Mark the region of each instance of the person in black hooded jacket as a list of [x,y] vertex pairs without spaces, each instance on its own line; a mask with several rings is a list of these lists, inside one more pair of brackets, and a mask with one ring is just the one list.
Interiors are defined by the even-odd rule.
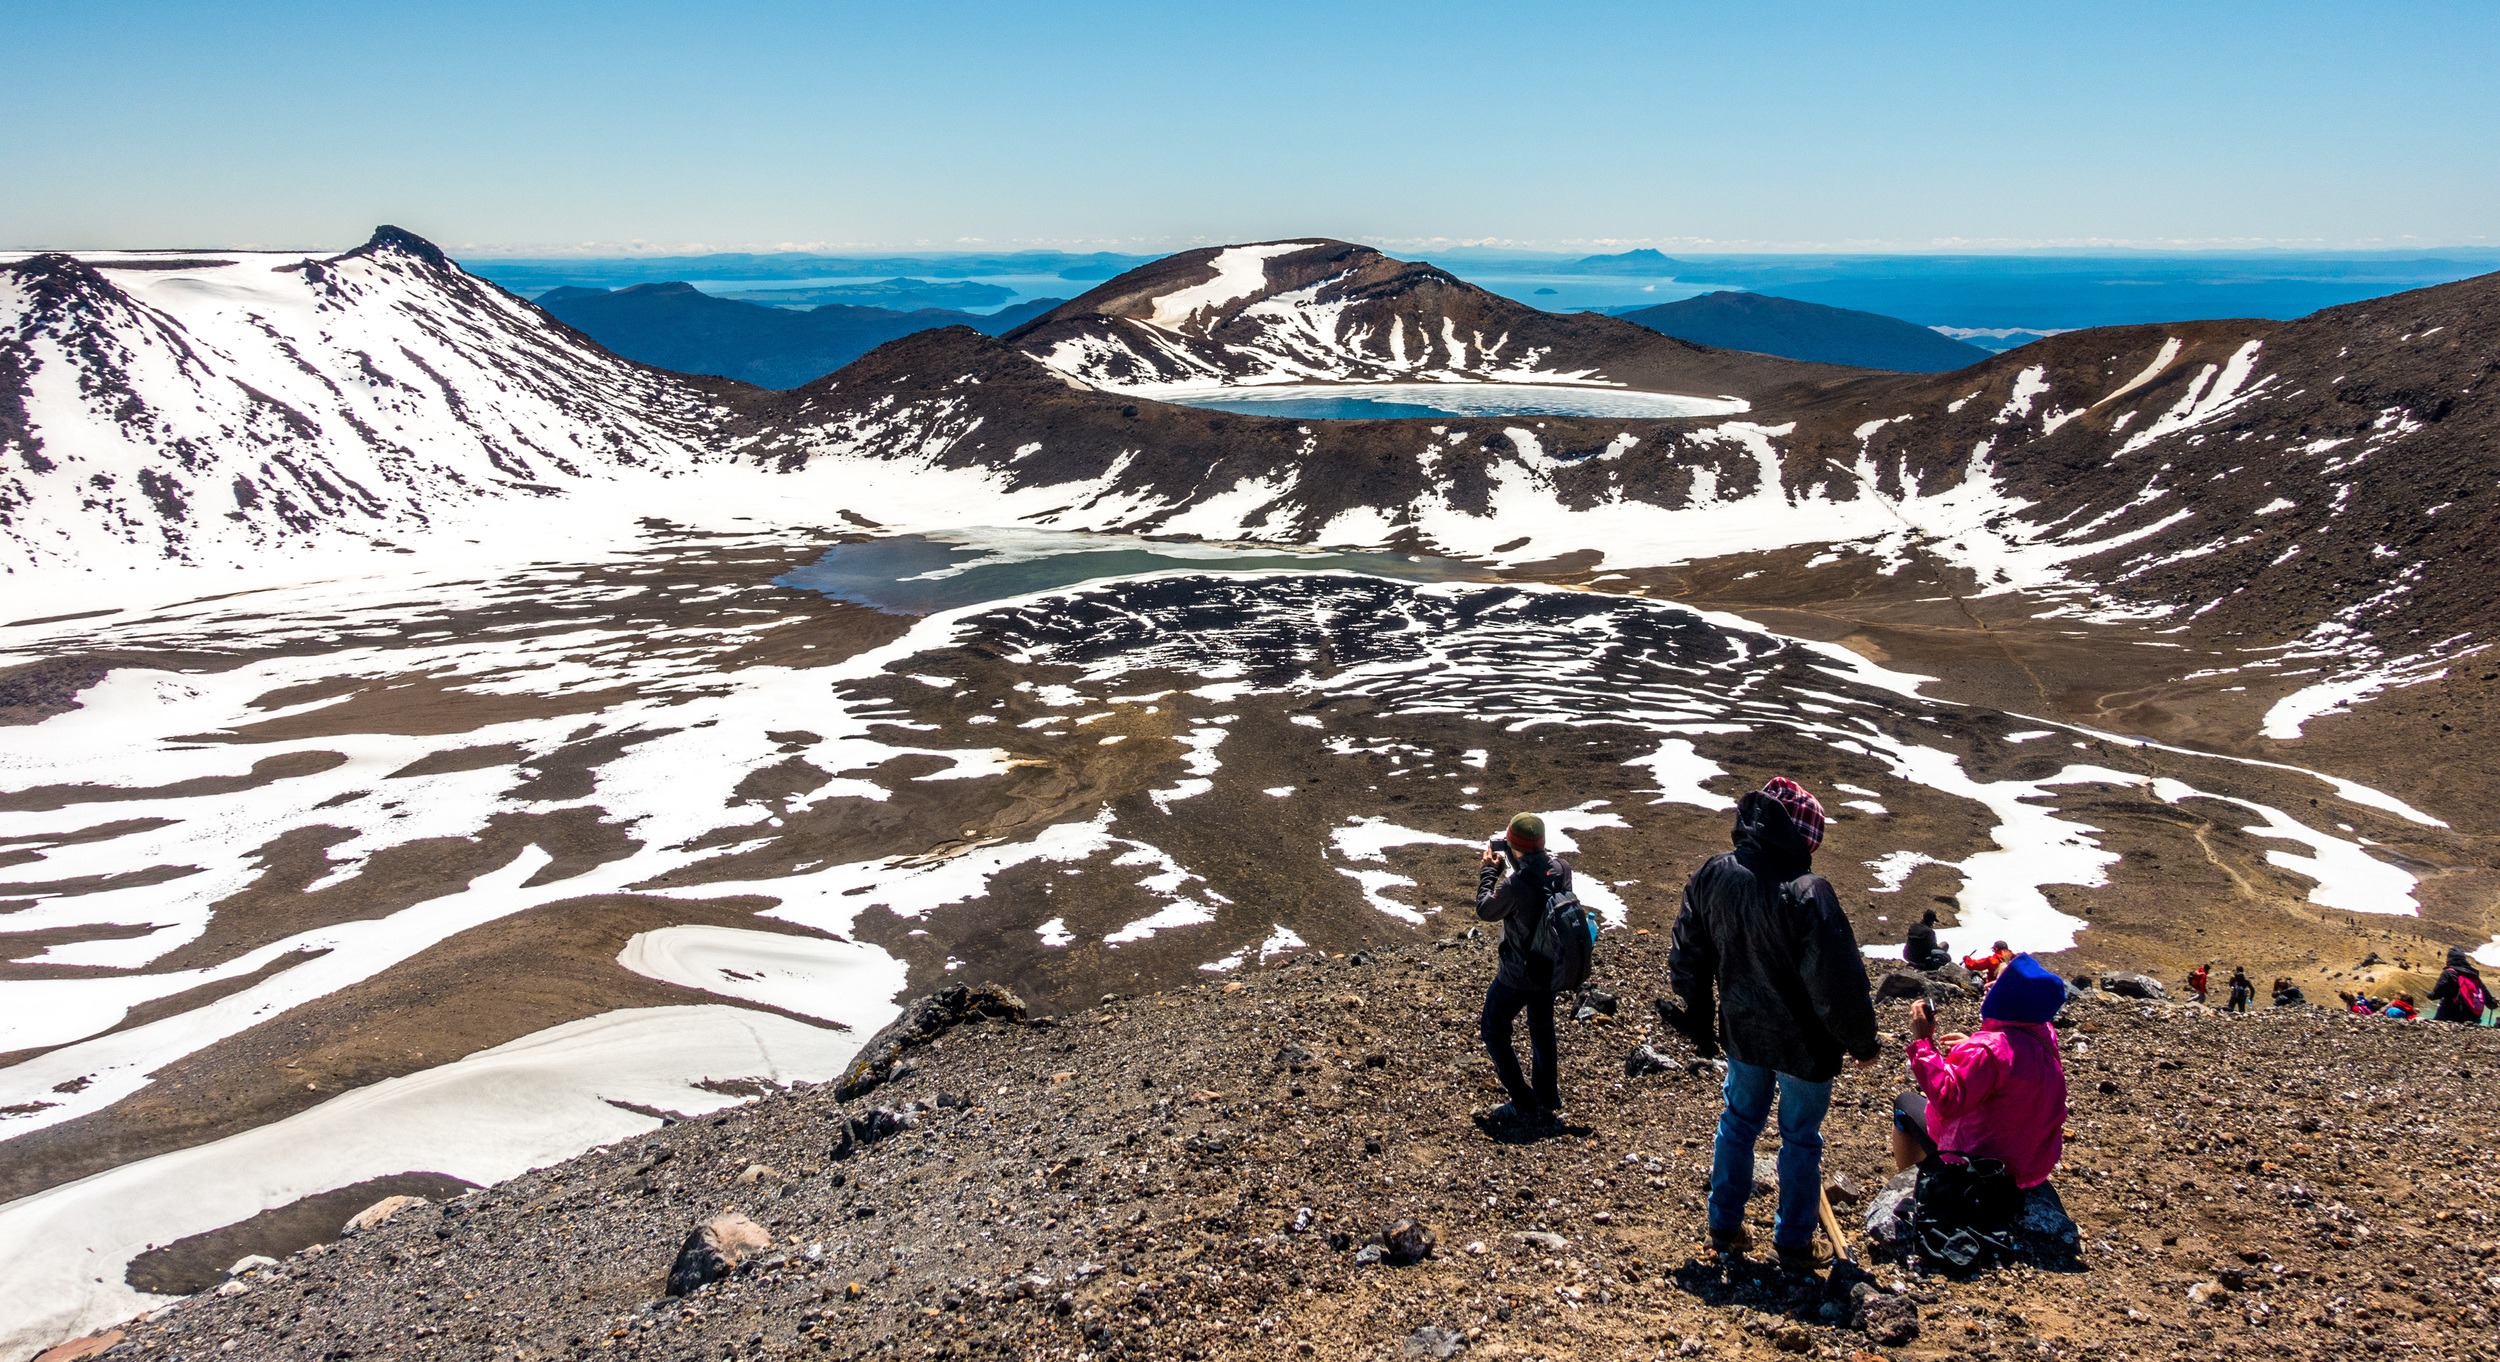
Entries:
[[2473,1025],[2480,1024],[2482,1010],[2471,1006],[2460,980],[2469,977],[2473,982],[2472,992],[2481,996],[2488,1006],[2489,990],[2463,948],[2451,948],[2447,953],[2445,967],[2428,996],[2439,1005],[2432,1020]]
[[1931,909],[1924,912],[1920,922],[1909,929],[1904,952],[1905,963],[1916,970],[1933,970],[1945,968],[1954,962],[1948,949],[1939,940],[1935,929],[1937,914]]
[[1718,1125],[1708,1206],[1708,1231],[1715,1249],[1742,1253],[1750,1244],[1742,1219],[1753,1184],[1753,1152],[1777,1090],[1781,1136],[1773,1243],[1784,1266],[1811,1271],[1821,1189],[1822,1122],[1843,1056],[1870,1066],[1880,1054],[1869,984],[1853,931],[1829,883],[1810,869],[1824,827],[1821,806],[1809,792],[1782,776],[1739,801],[1732,838],[1736,850],[1714,857],[1689,879],[1673,931],[1669,970],[1689,1039],[1705,1057],[1726,1050],[1725,1109]]

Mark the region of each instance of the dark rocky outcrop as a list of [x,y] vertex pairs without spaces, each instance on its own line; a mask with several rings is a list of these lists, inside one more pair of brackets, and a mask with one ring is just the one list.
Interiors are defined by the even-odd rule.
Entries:
[[905,1004],[900,1015],[871,1038],[852,1061],[836,1089],[837,1099],[848,1102],[868,1093],[894,1075],[898,1063],[910,1050],[929,1044],[957,1025],[988,1020],[1015,1024],[1026,1020],[1026,1005],[1015,993],[993,983],[976,987],[955,984]]

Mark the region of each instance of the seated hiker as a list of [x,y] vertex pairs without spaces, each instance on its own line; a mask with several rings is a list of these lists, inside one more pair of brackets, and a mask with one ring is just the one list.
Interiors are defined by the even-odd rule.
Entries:
[[2004,966],[2015,957],[2005,941],[1999,940],[1994,942],[1990,951],[1985,953],[1977,953],[1964,957],[1961,963],[1974,973],[1982,976],[1984,982],[1993,983]]
[[1905,962],[1913,969],[1924,971],[1944,968],[1952,963],[1952,956],[1936,935],[1937,914],[1931,908],[1923,914],[1920,923],[1910,928],[1904,950]]
[[2395,999],[2387,1004],[2380,1015],[2389,1020],[2413,1020],[2419,1018],[2419,1011],[2410,994],[2398,994]]
[[2490,992],[2464,950],[2451,948],[2447,953],[2445,968],[2429,994],[2429,998],[2438,1005],[2432,1020],[2471,1025],[2481,1025],[2484,1014],[2491,1004]]
[[2288,977],[2279,977],[2273,982],[2271,994],[2273,1005],[2277,1007],[2296,1006],[2306,1004],[2305,995],[2298,985]]
[[2018,1187],[2028,1188],[2046,1181],[2062,1156],[2068,1094],[2053,1021],[2066,1000],[2065,983],[2027,954],[2014,957],[1982,1000],[1980,1032],[1937,1037],[1934,1010],[1923,1000],[1912,1004],[1908,1058],[1916,1089],[1897,1098],[1892,1148],[1897,1170],[1941,1157],[1956,1163],[1988,1158],[2001,1162]]
[[[1476,916],[1482,921],[1503,923],[1496,974],[1487,991],[1480,1021],[1480,1035],[1510,1100],[1486,1117],[1495,1124],[1531,1126],[1554,1125],[1562,1105],[1558,1087],[1558,1053],[1552,1009],[1557,990],[1549,963],[1532,950],[1531,943],[1550,895],[1572,891],[1572,871],[1568,862],[1545,851],[1545,826],[1536,814],[1522,813],[1481,857]],[[1534,1078],[1523,1076],[1513,1040],[1513,1024],[1521,1010],[1526,1010]]]

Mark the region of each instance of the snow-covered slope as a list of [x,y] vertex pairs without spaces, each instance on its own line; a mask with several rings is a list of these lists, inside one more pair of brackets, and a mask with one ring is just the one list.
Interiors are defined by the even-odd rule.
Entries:
[[1395,382],[1588,384],[1740,399],[1786,384],[1828,379],[1851,371],[1693,346],[1608,317],[1549,314],[1475,287],[1427,264],[1396,260],[1369,248],[1331,240],[1298,240],[1202,249],[1175,255],[1113,280],[1009,335],[1025,353],[1094,386],[1147,395],[1207,386]]
[[13,574],[44,565],[106,571],[166,561],[222,565],[339,538],[396,541],[474,503],[532,499],[594,481],[685,473],[693,467],[715,407],[701,382],[620,360],[523,301],[468,275],[422,239],[385,227],[366,246],[339,256],[245,253],[33,255],[0,266],[0,566]]

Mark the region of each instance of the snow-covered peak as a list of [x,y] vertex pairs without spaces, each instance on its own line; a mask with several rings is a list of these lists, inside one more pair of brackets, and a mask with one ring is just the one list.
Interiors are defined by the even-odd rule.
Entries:
[[698,462],[714,405],[698,381],[645,368],[611,355],[527,303],[465,273],[420,237],[389,227],[343,255],[243,252],[37,254],[0,262],[0,571],[64,565],[97,572],[158,562],[239,563],[343,538],[391,542],[468,503],[544,496],[582,482],[683,472]]

